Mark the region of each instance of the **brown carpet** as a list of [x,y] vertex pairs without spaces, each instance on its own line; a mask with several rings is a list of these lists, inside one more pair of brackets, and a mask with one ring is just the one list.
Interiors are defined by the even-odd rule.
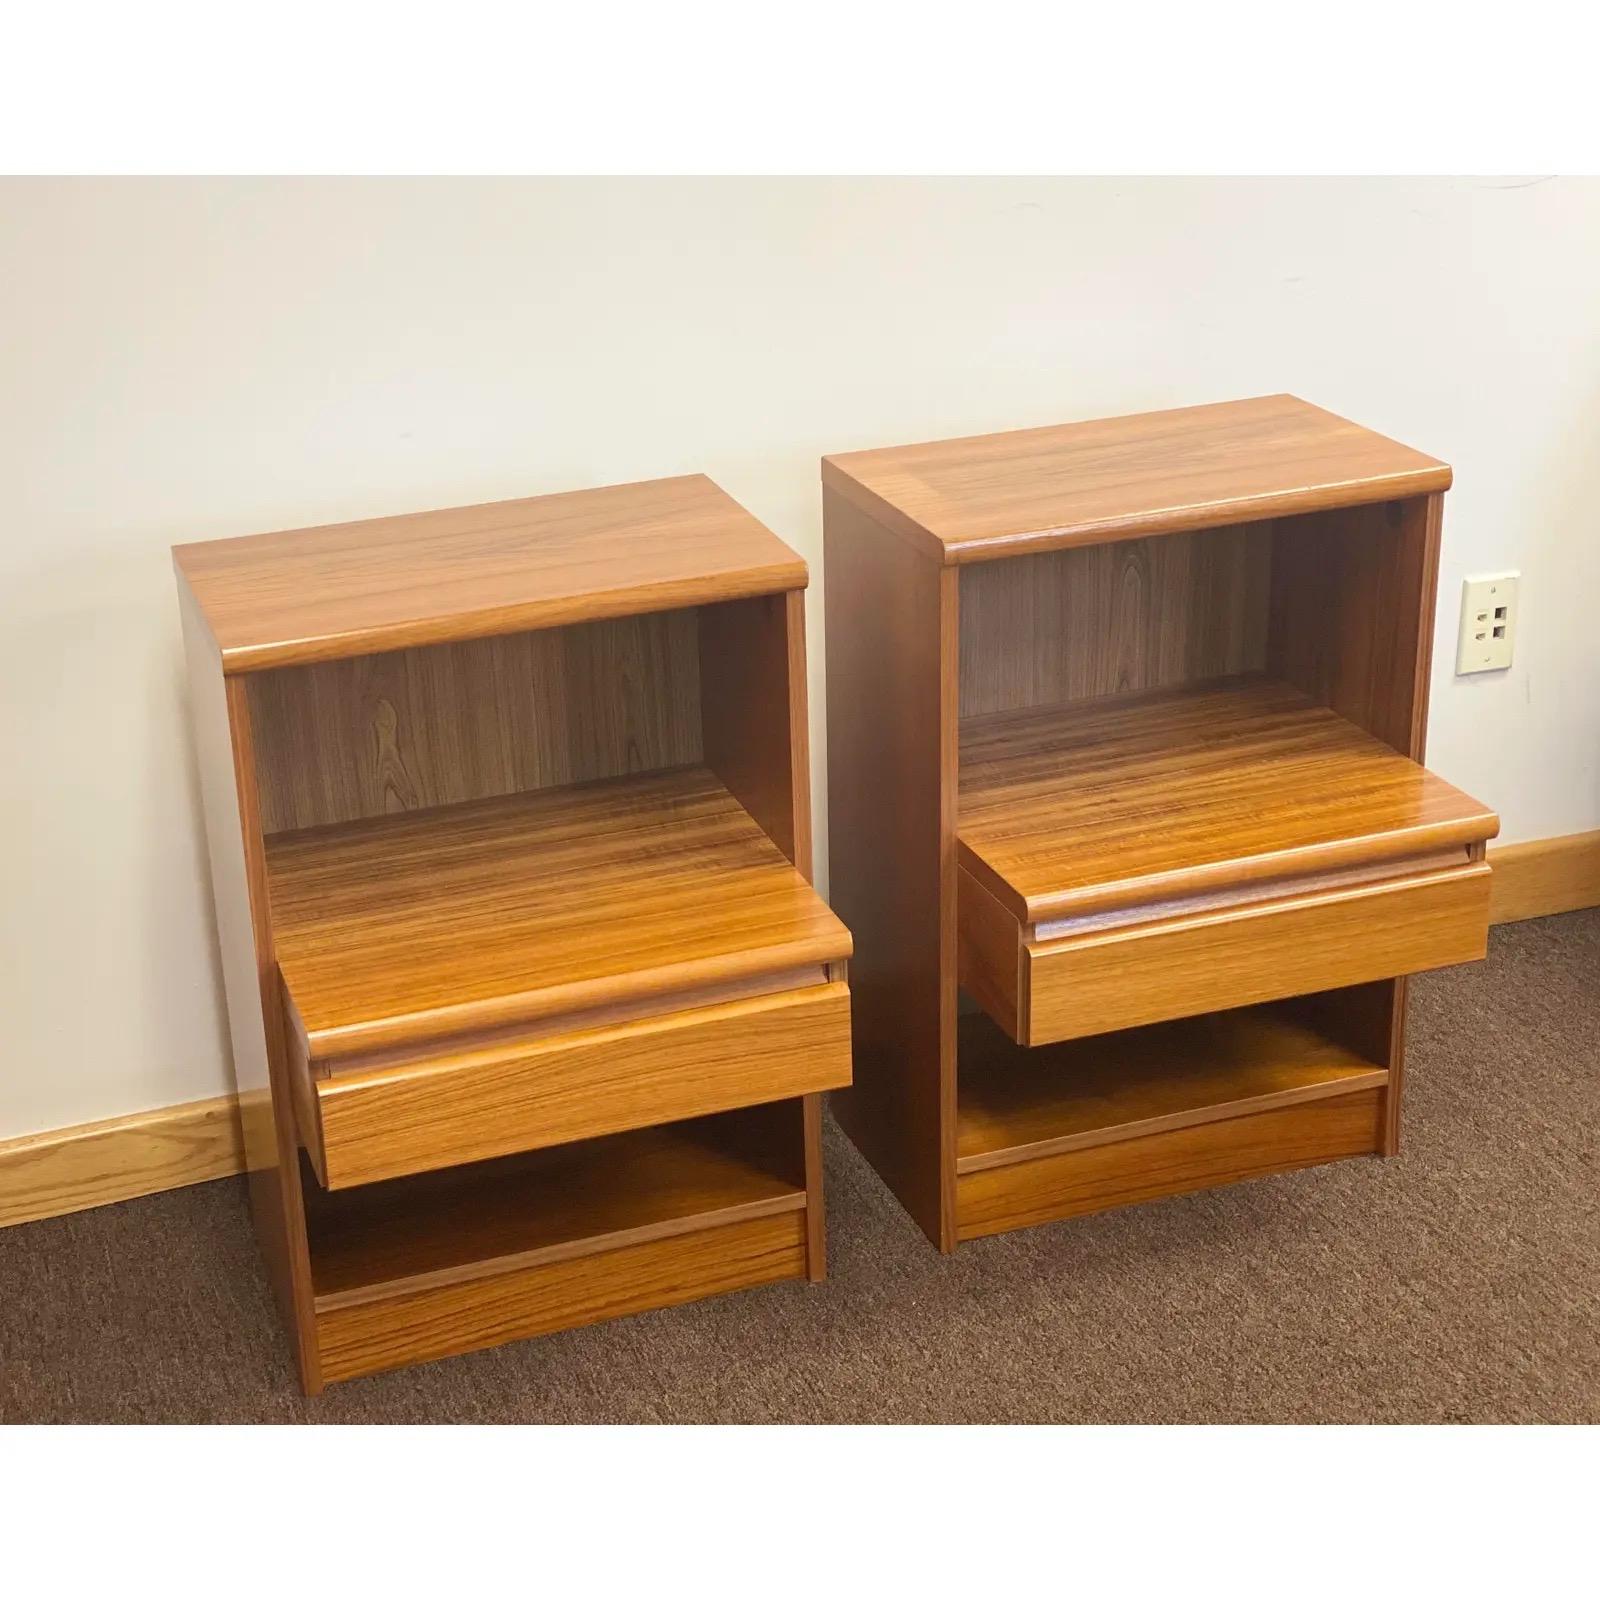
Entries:
[[240,1181],[230,1180],[0,1232],[0,1420],[438,1422],[1600,1421],[1600,1172],[1600,910],[1497,929],[1489,962],[1415,982],[1403,1157],[1355,1161],[978,1242],[945,1259],[927,1245],[837,1129],[829,1129],[831,1279],[823,1286],[782,1285],[337,1386],[315,1402],[299,1397],[256,1259]]

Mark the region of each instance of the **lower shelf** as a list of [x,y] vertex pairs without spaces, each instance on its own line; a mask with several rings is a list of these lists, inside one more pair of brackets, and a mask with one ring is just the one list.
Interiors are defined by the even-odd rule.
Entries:
[[1386,1070],[1305,1025],[1286,1007],[1260,1005],[1033,1049],[1017,1046],[984,1015],[963,1017],[960,1031],[957,1190],[958,1235],[964,1239],[1378,1150]]
[[799,1101],[787,1101],[344,1191],[324,1191],[307,1172],[306,1192],[317,1327],[324,1379],[333,1381],[807,1273],[806,1194]]
[[444,1285],[393,1298],[317,1313],[316,1322],[323,1379],[338,1381],[703,1298],[707,1296],[806,1276],[806,1245],[803,1213],[792,1212],[516,1270],[490,1278]]

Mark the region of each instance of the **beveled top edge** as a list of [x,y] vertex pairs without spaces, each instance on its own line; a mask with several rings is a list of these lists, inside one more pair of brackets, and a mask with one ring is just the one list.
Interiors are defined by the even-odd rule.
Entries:
[[224,673],[233,674],[803,589],[810,582],[806,561],[704,474],[691,475],[175,545],[172,562],[218,647]]
[[[1454,478],[1449,465],[1287,393],[1190,407],[848,452],[822,457],[823,484],[919,549],[949,565],[1217,526],[1443,492]],[[1225,471],[1192,458],[1206,449],[1243,457]],[[1025,477],[1056,480],[1030,496]]]

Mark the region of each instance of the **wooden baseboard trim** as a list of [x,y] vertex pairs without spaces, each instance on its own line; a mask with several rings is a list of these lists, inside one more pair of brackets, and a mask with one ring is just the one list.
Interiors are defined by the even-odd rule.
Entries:
[[243,1151],[235,1096],[223,1096],[0,1142],[0,1228],[122,1201],[242,1172]]
[[1491,848],[1487,856],[1492,869],[1490,920],[1496,924],[1600,906],[1600,830]]
[[[0,1142],[0,1227],[46,1218],[236,1174],[244,1169],[235,1097],[225,1096]],[[1492,848],[1491,922],[1502,923],[1600,906],[1600,830]]]

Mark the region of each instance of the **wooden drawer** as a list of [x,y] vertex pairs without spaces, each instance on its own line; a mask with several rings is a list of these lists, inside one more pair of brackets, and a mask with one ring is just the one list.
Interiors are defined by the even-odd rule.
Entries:
[[1481,958],[1487,953],[1489,867],[1464,855],[1457,865],[1408,872],[1400,865],[1391,877],[1321,888],[1301,881],[1292,894],[1187,908],[1167,905],[1140,921],[1137,912],[1110,925],[1023,925],[968,872],[959,874],[960,981],[1018,1044],[1038,1045],[1320,990],[1342,987]]
[[851,1076],[849,991],[846,982],[832,981],[568,1032],[435,1049],[425,1055],[332,1071],[309,1064],[303,1046],[295,1049],[295,1101],[304,1142],[323,1185],[336,1189],[849,1085]]

